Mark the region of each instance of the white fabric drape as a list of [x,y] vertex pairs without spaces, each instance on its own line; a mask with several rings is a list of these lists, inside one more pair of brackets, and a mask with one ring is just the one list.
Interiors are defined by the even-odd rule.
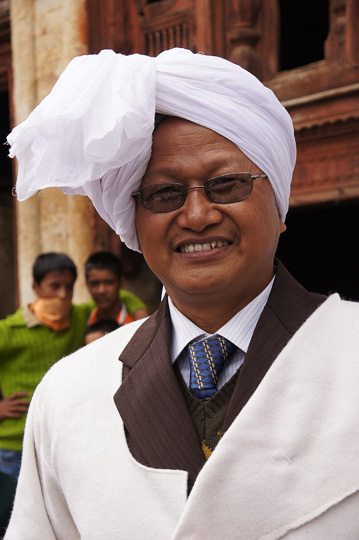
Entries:
[[289,115],[272,92],[246,70],[222,58],[193,53],[184,49],[171,49],[154,58],[138,54],[126,56],[105,49],[97,55],[87,55],[74,58],[62,74],[52,90],[22,124],[14,128],[8,139],[11,148],[9,155],[18,159],[19,170],[16,188],[17,197],[21,201],[48,187],[56,187],[68,194],[79,194],[88,196],[101,216],[131,249],[138,250],[135,226],[135,205],[131,192],[139,187],[150,157],[155,112],[187,119],[216,131],[233,142],[261,169],[267,174],[272,185],[283,222],[288,208],[291,179],[296,157],[296,150],[292,122]]

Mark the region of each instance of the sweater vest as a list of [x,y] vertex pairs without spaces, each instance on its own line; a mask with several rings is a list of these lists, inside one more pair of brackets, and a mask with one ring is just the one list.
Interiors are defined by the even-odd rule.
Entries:
[[204,401],[197,399],[190,391],[183,378],[177,363],[174,363],[174,370],[182,392],[190,415],[196,428],[205,458],[208,459],[218,443],[221,437],[223,424],[228,408],[239,374],[239,369],[218,391],[211,399]]

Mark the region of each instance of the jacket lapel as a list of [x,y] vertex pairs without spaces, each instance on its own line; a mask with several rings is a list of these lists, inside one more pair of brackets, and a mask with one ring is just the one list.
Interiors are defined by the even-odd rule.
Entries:
[[205,461],[194,425],[189,414],[170,360],[171,327],[167,299],[165,299],[156,313],[141,326],[122,353],[120,359],[124,365],[123,382],[113,398],[125,425],[129,447],[133,455],[140,463],[153,468],[184,470],[189,473],[189,485],[191,486]]
[[276,358],[294,334],[315,310],[325,299],[324,296],[310,293],[305,289],[293,278],[280,261],[276,260],[277,269],[276,276],[268,302],[264,309],[258,322],[248,349],[245,360],[241,368],[237,382],[227,413],[224,423],[222,433],[226,431],[251,397]]

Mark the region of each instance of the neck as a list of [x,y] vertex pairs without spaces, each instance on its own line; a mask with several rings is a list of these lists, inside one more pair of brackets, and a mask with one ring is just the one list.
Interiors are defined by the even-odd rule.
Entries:
[[222,290],[215,294],[202,293],[190,293],[178,295],[174,294],[169,290],[168,293],[172,301],[178,310],[201,329],[210,334],[214,334],[232,318],[262,292],[270,282],[272,276],[268,281],[263,283],[257,288],[252,290],[250,294],[241,294],[241,292],[232,290],[230,295],[224,295]]
[[172,297],[171,298],[174,304],[178,310],[201,329],[210,334],[214,334],[245,306],[248,303],[238,304],[230,307],[226,306],[218,306],[217,302],[210,303],[205,306],[202,304],[198,306],[197,304],[191,304],[191,305],[180,303]]
[[101,319],[115,319],[116,321],[118,313],[122,310],[122,305],[120,301],[113,305],[107,308],[100,308],[98,305],[98,318]]

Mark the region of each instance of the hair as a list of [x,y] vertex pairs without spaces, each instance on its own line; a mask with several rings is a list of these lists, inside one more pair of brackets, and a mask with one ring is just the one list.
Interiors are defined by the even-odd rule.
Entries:
[[74,275],[75,281],[77,277],[77,271],[76,267],[74,263],[70,257],[63,253],[50,252],[41,254],[35,259],[32,270],[33,280],[39,285],[48,273],[56,271],[63,272],[68,270]]
[[105,334],[109,333],[118,328],[121,326],[113,319],[101,319],[91,324],[86,328],[84,333],[84,337],[93,332],[103,331]]
[[92,269],[99,270],[109,270],[113,272],[120,280],[123,274],[121,260],[111,252],[104,251],[100,251],[93,254],[88,258],[85,264],[85,273],[86,279],[88,279],[89,273]]

